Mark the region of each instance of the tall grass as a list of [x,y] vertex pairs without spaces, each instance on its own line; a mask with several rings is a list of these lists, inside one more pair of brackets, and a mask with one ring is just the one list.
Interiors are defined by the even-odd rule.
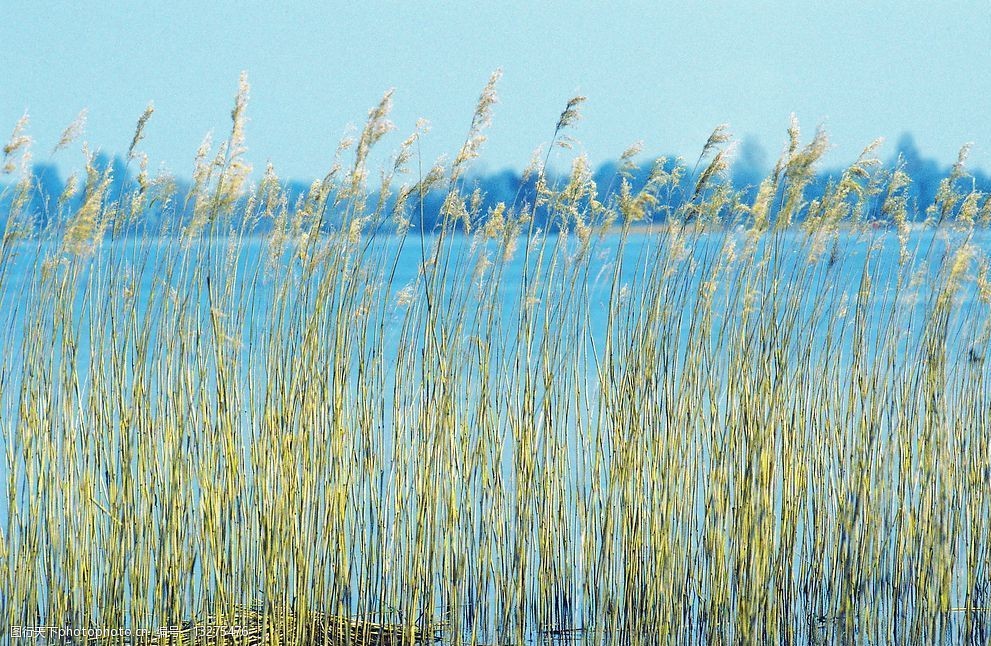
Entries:
[[[334,167],[293,204],[271,166],[252,187],[243,136],[248,87],[242,78],[229,138],[215,150],[208,139],[197,154],[192,191],[184,201],[168,176],[150,177],[138,147],[152,110],[142,116],[127,159],[139,174],[135,189],[114,195],[111,174],[88,157],[80,200],[52,195],[41,230],[30,211],[29,142],[20,123],[5,151],[10,209],[0,251],[0,311],[4,311],[0,428],[7,493],[0,536],[0,613],[11,626],[177,628],[145,641],[218,643],[209,626],[239,625],[257,643],[411,643],[439,636],[454,643],[519,643],[539,638],[625,643],[987,640],[991,588],[989,380],[988,197],[966,187],[965,150],[931,206],[909,204],[910,177],[875,160],[873,145],[815,200],[806,194],[828,140],[821,131],[805,144],[795,123],[779,163],[749,200],[727,180],[730,136],[718,127],[693,165],[657,160],[645,183],[634,181],[638,148],[627,150],[610,190],[595,185],[586,159],[575,156],[570,175],[556,180],[546,169],[553,150],[564,155],[583,99],[570,100],[551,134],[547,157],[526,171],[537,183],[536,199],[488,208],[469,178],[496,100],[496,74],[481,95],[463,147],[449,165],[424,163],[418,156],[418,128],[373,181],[369,161],[389,130],[390,93],[374,108],[356,141],[343,141]],[[446,193],[438,229],[425,232],[424,198],[433,190]],[[912,208],[928,208],[926,227],[911,226]],[[153,205],[165,214],[159,226],[141,220]]]

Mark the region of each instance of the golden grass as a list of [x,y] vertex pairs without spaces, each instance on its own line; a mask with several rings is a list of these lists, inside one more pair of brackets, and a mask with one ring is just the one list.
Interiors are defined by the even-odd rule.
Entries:
[[[583,157],[560,182],[545,172],[551,151],[566,149],[583,97],[568,102],[543,161],[533,164],[537,198],[487,209],[465,174],[481,148],[496,96],[496,74],[482,93],[466,141],[451,166],[423,164],[413,133],[372,185],[368,165],[373,149],[389,132],[390,93],[374,109],[356,142],[343,141],[333,168],[294,204],[271,168],[250,188],[243,129],[248,89],[242,78],[229,139],[215,150],[208,139],[198,153],[188,205],[178,204],[170,177],[149,177],[138,146],[152,110],[142,116],[127,158],[140,172],[136,189],[113,195],[110,176],[88,163],[80,208],[67,195],[47,203],[49,226],[39,232],[30,211],[29,139],[21,122],[4,152],[11,208],[0,249],[0,311],[4,312],[0,407],[7,513],[0,531],[0,613],[11,626],[182,628],[152,643],[411,643],[439,637],[455,643],[520,643],[537,638],[621,643],[870,641],[915,643],[988,639],[991,457],[988,390],[989,286],[984,248],[991,201],[967,187],[964,153],[927,212],[930,229],[912,232],[905,171],[884,169],[869,150],[818,198],[806,197],[826,134],[803,143],[796,123],[780,162],[749,203],[727,181],[729,133],[718,127],[693,168],[654,163],[645,186],[633,186],[636,147],[626,153],[612,189],[604,199]],[[424,195],[446,190],[442,226],[422,232]],[[243,641],[224,641],[207,627],[230,622],[244,629]],[[151,204],[164,207],[162,225],[141,224]],[[550,233],[537,227],[538,214],[556,226]],[[74,124],[58,147],[79,134]]]

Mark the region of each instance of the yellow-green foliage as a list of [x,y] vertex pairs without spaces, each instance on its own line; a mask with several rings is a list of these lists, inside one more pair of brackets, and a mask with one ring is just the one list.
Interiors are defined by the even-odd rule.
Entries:
[[[464,145],[449,166],[417,160],[421,123],[372,186],[368,166],[374,146],[390,132],[391,92],[372,110],[357,142],[343,141],[332,170],[292,203],[271,166],[251,188],[243,133],[248,85],[241,81],[229,137],[215,153],[208,139],[197,155],[187,222],[129,228],[152,203],[177,214],[174,181],[147,176],[147,161],[136,150],[152,112],[142,115],[127,157],[141,171],[133,194],[113,195],[110,175],[88,166],[81,201],[59,198],[53,225],[38,233],[26,206],[31,186],[14,180],[0,256],[0,309],[4,314],[0,407],[7,515],[0,527],[0,614],[10,626],[183,628],[147,643],[215,643],[209,625],[240,624],[256,643],[414,643],[439,633],[455,643],[520,643],[538,636],[632,643],[928,642],[988,638],[991,453],[989,443],[987,235],[988,197],[961,189],[966,150],[929,210],[930,229],[911,231],[905,170],[886,171],[866,153],[814,202],[805,196],[827,142],[822,131],[805,145],[794,122],[784,157],[749,202],[726,181],[732,139],[722,125],[711,135],[693,169],[656,162],[645,185],[635,186],[637,145],[626,152],[608,200],[582,156],[560,182],[545,172],[552,151],[567,150],[583,96],[567,102],[544,158],[532,164],[537,199],[487,208],[466,172],[480,152],[496,96],[497,73],[484,88]],[[25,119],[4,151],[4,173],[28,172]],[[447,190],[439,229],[421,232],[423,198],[433,190]],[[82,116],[59,141],[62,149],[80,134]],[[416,259],[416,270],[405,273],[399,257]]]

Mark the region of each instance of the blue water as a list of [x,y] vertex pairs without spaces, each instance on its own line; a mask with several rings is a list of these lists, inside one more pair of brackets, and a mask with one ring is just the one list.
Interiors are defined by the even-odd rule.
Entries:
[[[544,337],[571,339],[584,350],[563,356],[562,363],[583,356],[585,365],[552,365],[560,374],[583,380],[582,390],[593,399],[584,410],[590,419],[569,419],[564,424],[568,445],[564,460],[580,469],[569,472],[569,495],[562,498],[565,518],[579,505],[579,493],[608,487],[608,469],[600,471],[598,483],[588,480],[589,426],[603,413],[594,397],[604,376],[603,353],[608,344],[636,349],[637,326],[644,314],[637,306],[659,258],[665,257],[668,237],[636,232],[621,247],[619,236],[605,236],[586,251],[588,262],[569,263],[579,252],[577,241],[550,235],[543,248],[521,249],[501,268],[492,335],[488,336],[487,311],[473,307],[493,285],[491,278],[474,274],[480,252],[499,253],[495,246],[466,237],[450,238],[450,270],[441,282],[444,292],[429,307],[443,309],[464,302],[463,317],[447,321],[449,340],[476,337],[478,346],[486,339],[496,352],[494,361],[510,362],[521,358],[518,326],[525,310],[535,317],[533,348],[539,348]],[[833,320],[812,311],[817,296],[824,295],[831,310],[853,318],[866,263],[875,292],[865,312],[868,363],[875,355],[891,305],[898,305],[899,369],[907,369],[914,360],[941,270],[965,234],[928,231],[915,231],[908,242],[913,261],[907,271],[898,266],[899,244],[892,231],[841,234],[810,266],[803,233],[791,232],[763,240],[755,253],[778,262],[774,277],[786,284],[755,283],[755,301],[746,306],[726,290],[740,270],[736,264],[714,286],[713,339],[730,330],[744,308],[752,308],[754,317],[776,316],[769,294],[793,294],[786,283],[790,276],[807,275],[807,287],[796,294],[799,325],[813,326],[794,338],[812,340],[811,357],[831,350],[840,366],[852,361],[849,331],[828,349],[824,340]],[[202,289],[184,289],[209,258],[212,284],[219,287],[228,277],[224,259],[230,248],[225,240],[202,242],[186,252],[172,240],[124,240],[106,244],[80,273],[75,284],[89,287],[75,291],[71,333],[78,338],[73,367],[79,377],[77,401],[87,402],[88,376],[97,358],[90,351],[91,320],[107,320],[93,308],[122,306],[102,291],[110,271],[133,273],[137,317],[151,319],[152,348],[175,333],[161,294],[171,288],[193,297],[182,307],[198,312],[208,334],[212,307]],[[18,397],[25,369],[24,344],[35,332],[25,328],[38,297],[59,283],[41,280],[44,263],[56,249],[49,244],[20,246],[0,287],[0,318],[3,389],[0,393],[0,477],[8,486],[8,496],[0,496],[0,526],[9,527],[11,499],[26,502],[31,493],[8,477],[23,448],[12,439],[23,413]],[[412,306],[398,301],[406,293],[418,302],[417,316],[426,316],[422,282],[433,269],[423,266],[437,238],[372,238],[350,271],[372,271],[381,290],[370,301],[386,305],[381,317],[354,318],[354,326],[383,324],[368,333],[382,339],[379,369],[385,384],[414,375],[417,371],[396,373],[396,360],[404,343],[424,344],[422,333],[404,337],[403,327]],[[256,353],[264,346],[265,332],[279,326],[286,339],[304,342],[296,320],[272,320],[277,280],[266,268],[267,242],[260,238],[248,238],[233,250],[233,289],[247,316],[233,328],[239,338],[230,347],[256,360],[244,361],[235,377],[244,385],[255,379],[254,389],[244,391],[240,421],[249,436],[245,446],[258,439],[265,406],[263,381],[267,368]],[[733,239],[736,256],[746,248],[747,232],[727,231],[690,239],[685,256],[672,266],[668,282],[689,295],[696,294]],[[369,500],[396,478],[391,465],[395,447],[393,411],[404,404],[393,400],[393,388],[387,388],[362,447],[373,451],[381,481],[365,483],[355,499]],[[960,366],[983,358],[987,351],[977,337],[975,314],[980,306],[973,281],[964,282],[954,298],[950,326],[949,365]],[[677,375],[692,337],[694,295],[684,298],[678,338],[670,340],[671,368]],[[542,320],[556,321],[556,309],[577,284],[581,295],[576,330],[543,328]],[[499,470],[507,497],[517,497],[516,445],[509,438]],[[289,279],[294,290],[287,300],[307,312],[307,280],[300,275]],[[343,371],[352,380],[372,354],[354,354]],[[970,241],[980,253],[991,251],[991,234],[979,231]],[[458,383],[459,396],[468,400],[481,396],[478,383]],[[208,393],[216,383],[216,371],[208,366],[200,382]],[[912,280],[893,303],[893,289],[900,273]],[[173,257],[188,254],[172,276],[161,283]],[[362,530],[384,536],[397,525],[385,515],[382,528]],[[572,621],[583,622],[581,599],[573,599]],[[54,365],[68,360],[59,344],[52,344]],[[360,574],[367,558],[356,548],[353,570]],[[607,327],[610,306],[620,313],[613,329]],[[525,287],[541,272],[538,290],[530,294]],[[616,263],[621,267],[616,282],[618,301],[611,298]],[[782,349],[797,360],[804,348],[793,346]],[[242,455],[249,482],[252,476],[250,455]],[[538,385],[534,396],[537,401],[550,387]],[[58,384],[52,396],[65,398],[64,385]],[[198,496],[201,485],[193,482],[189,491]],[[278,266],[284,267],[290,256],[277,257]],[[286,371],[303,370],[303,365],[283,366]],[[41,317],[45,326],[58,326],[58,322]],[[320,329],[332,329],[334,321],[327,319]],[[470,442],[474,437],[469,429],[461,439]],[[73,528],[56,528],[69,537]],[[560,242],[562,254],[550,253]],[[478,474],[464,473],[473,483]],[[620,379],[627,366],[617,366]],[[514,375],[508,362],[501,368]]]

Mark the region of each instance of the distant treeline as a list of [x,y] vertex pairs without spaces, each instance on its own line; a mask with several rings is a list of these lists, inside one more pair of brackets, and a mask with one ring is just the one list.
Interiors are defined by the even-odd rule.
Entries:
[[[922,155],[911,135],[906,134],[900,139],[895,153],[885,165],[893,168],[899,161],[912,183],[907,193],[909,218],[916,221],[924,220],[926,208],[934,202],[941,181],[950,174],[950,168]],[[39,230],[50,223],[60,196],[64,201],[63,212],[74,212],[84,201],[83,189],[77,189],[66,198],[68,181],[53,163],[36,163],[32,166],[31,191],[26,208]],[[533,204],[537,196],[536,178],[510,170],[469,176],[462,189],[469,194],[478,192],[482,213],[498,204],[517,205]],[[735,189],[741,190],[744,203],[750,203],[760,182],[772,171],[760,146],[754,142],[744,140],[727,177]],[[134,164],[127,165],[122,157],[96,154],[92,167],[100,174],[110,168],[110,186],[105,196],[127,196],[137,187]],[[445,190],[434,190],[424,196],[422,210],[418,199],[410,202],[408,216],[415,228],[430,231],[437,225],[446,195]],[[621,161],[602,164],[594,174],[600,201],[604,202],[619,190]],[[172,200],[167,207],[169,215],[183,221],[191,215],[190,182],[176,178]],[[843,168],[822,169],[806,189],[806,200],[811,201],[822,195],[830,182],[840,177]],[[290,211],[306,197],[312,182],[289,179],[282,184]],[[12,177],[0,184],[0,222],[5,222],[15,193]],[[688,167],[681,180],[682,190],[689,191],[697,176],[692,173],[692,162],[670,156],[666,162],[667,171],[680,164]],[[646,161],[638,168],[625,170],[632,188],[636,190],[646,182],[652,164]],[[164,216],[163,204],[152,202],[143,211],[142,225],[158,225]],[[967,169],[975,190],[991,193],[991,177],[978,170]],[[548,183],[567,182],[567,174],[563,170],[558,176],[549,178]],[[257,224],[261,233],[271,224],[263,220]],[[537,226],[554,229],[554,223],[538,222]],[[396,196],[392,195],[386,199],[386,208],[390,208]]]

